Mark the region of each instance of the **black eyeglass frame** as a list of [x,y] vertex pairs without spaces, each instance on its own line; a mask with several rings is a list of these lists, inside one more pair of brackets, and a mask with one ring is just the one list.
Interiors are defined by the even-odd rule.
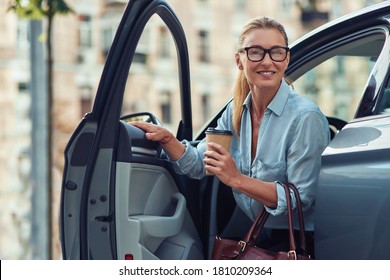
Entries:
[[[252,47],[239,48],[237,52],[239,53],[243,51],[245,51],[247,55],[248,60],[252,61],[253,62],[257,62],[261,61],[266,57],[264,56],[268,53],[271,59],[272,60],[276,62],[282,62],[285,60],[286,60],[288,53],[290,50],[288,47],[276,46],[269,49],[267,49],[257,46],[250,46]],[[249,55],[248,50],[250,50],[251,49],[260,49],[264,51],[263,56],[258,60],[253,60],[249,58]],[[284,59],[280,60],[276,60],[272,57],[271,52],[272,50],[276,49],[280,49],[280,48],[285,50],[286,52]]]

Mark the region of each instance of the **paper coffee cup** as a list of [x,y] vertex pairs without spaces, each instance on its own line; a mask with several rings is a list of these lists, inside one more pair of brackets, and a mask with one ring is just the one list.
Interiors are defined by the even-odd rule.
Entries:
[[[217,143],[221,145],[229,152],[233,133],[231,131],[227,130],[220,130],[213,128],[209,127],[205,132],[206,136],[206,149],[207,151],[211,150],[215,150],[207,146],[208,142],[213,142]],[[210,174],[209,174],[206,170],[206,175],[212,175]]]

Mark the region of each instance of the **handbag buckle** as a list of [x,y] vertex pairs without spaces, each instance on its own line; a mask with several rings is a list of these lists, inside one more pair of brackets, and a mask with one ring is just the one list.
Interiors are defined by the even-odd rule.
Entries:
[[294,250],[290,250],[287,254],[288,259],[293,260],[297,260],[297,258],[296,251]]
[[243,252],[245,250],[246,246],[246,242],[242,241],[239,241],[238,243],[241,247],[241,252]]

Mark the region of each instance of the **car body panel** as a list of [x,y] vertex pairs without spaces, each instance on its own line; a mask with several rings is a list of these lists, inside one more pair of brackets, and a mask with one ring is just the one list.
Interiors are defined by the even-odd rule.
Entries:
[[390,259],[390,218],[389,214],[390,208],[390,116],[374,118],[349,124],[338,134],[325,151],[322,158],[322,166],[317,196],[315,216],[316,258],[321,259]]

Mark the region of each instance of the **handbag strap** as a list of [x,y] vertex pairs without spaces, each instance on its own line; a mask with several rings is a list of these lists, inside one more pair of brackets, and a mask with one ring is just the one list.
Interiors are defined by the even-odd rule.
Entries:
[[264,206],[261,211],[258,214],[244,238],[240,241],[237,244],[236,248],[233,253],[237,255],[244,251],[247,245],[254,245],[256,240],[259,233],[263,227],[269,215]]
[[288,218],[288,228],[290,244],[290,252],[288,253],[296,254],[296,247],[294,235],[293,218],[292,213],[291,194],[290,196],[289,186],[286,184],[282,183],[282,185],[284,188],[286,195],[286,201],[288,213],[287,212]]
[[[250,241],[254,242],[257,239],[261,232],[269,215],[268,210],[267,212],[264,206],[263,208],[258,215],[244,239],[243,242],[247,243]],[[296,247],[294,235],[293,226],[292,209],[291,198],[288,184],[281,183],[285,190],[286,198],[288,222],[289,241],[290,245],[290,251],[295,251]],[[265,216],[264,212],[268,214]],[[297,203],[297,207],[299,207],[298,205]]]
[[259,234],[264,226],[265,223],[269,215],[270,214],[266,211],[265,207],[263,207],[252,224],[250,228],[245,236],[242,241],[246,244],[251,243],[255,244],[255,240],[256,241]]
[[263,213],[261,219],[257,224],[257,225],[251,237],[250,241],[254,243],[252,244],[255,244],[269,216],[269,212],[268,211],[267,212],[265,207],[264,206],[261,212]]
[[[305,230],[302,206],[298,190],[293,184],[289,183],[284,183],[278,182],[284,187],[286,195],[286,201],[288,213],[287,212],[288,220],[288,226],[290,245],[290,250],[289,254],[294,255],[291,257],[296,258],[296,245],[294,236],[293,217],[293,213],[291,200],[290,189],[292,189],[296,200],[296,206],[298,210],[299,225],[300,235],[300,247],[303,253],[307,254],[306,249]],[[240,245],[243,251],[247,244],[254,244],[262,230],[269,216],[268,210],[267,212],[264,206],[252,224],[249,230],[242,241],[240,241]]]
[[300,231],[300,247],[302,251],[302,252],[307,253],[306,248],[306,241],[305,232],[304,219],[303,215],[302,204],[298,190],[294,185],[290,183],[287,183],[282,185],[286,185],[288,188],[293,190],[296,199],[296,203],[298,212],[299,223]]

